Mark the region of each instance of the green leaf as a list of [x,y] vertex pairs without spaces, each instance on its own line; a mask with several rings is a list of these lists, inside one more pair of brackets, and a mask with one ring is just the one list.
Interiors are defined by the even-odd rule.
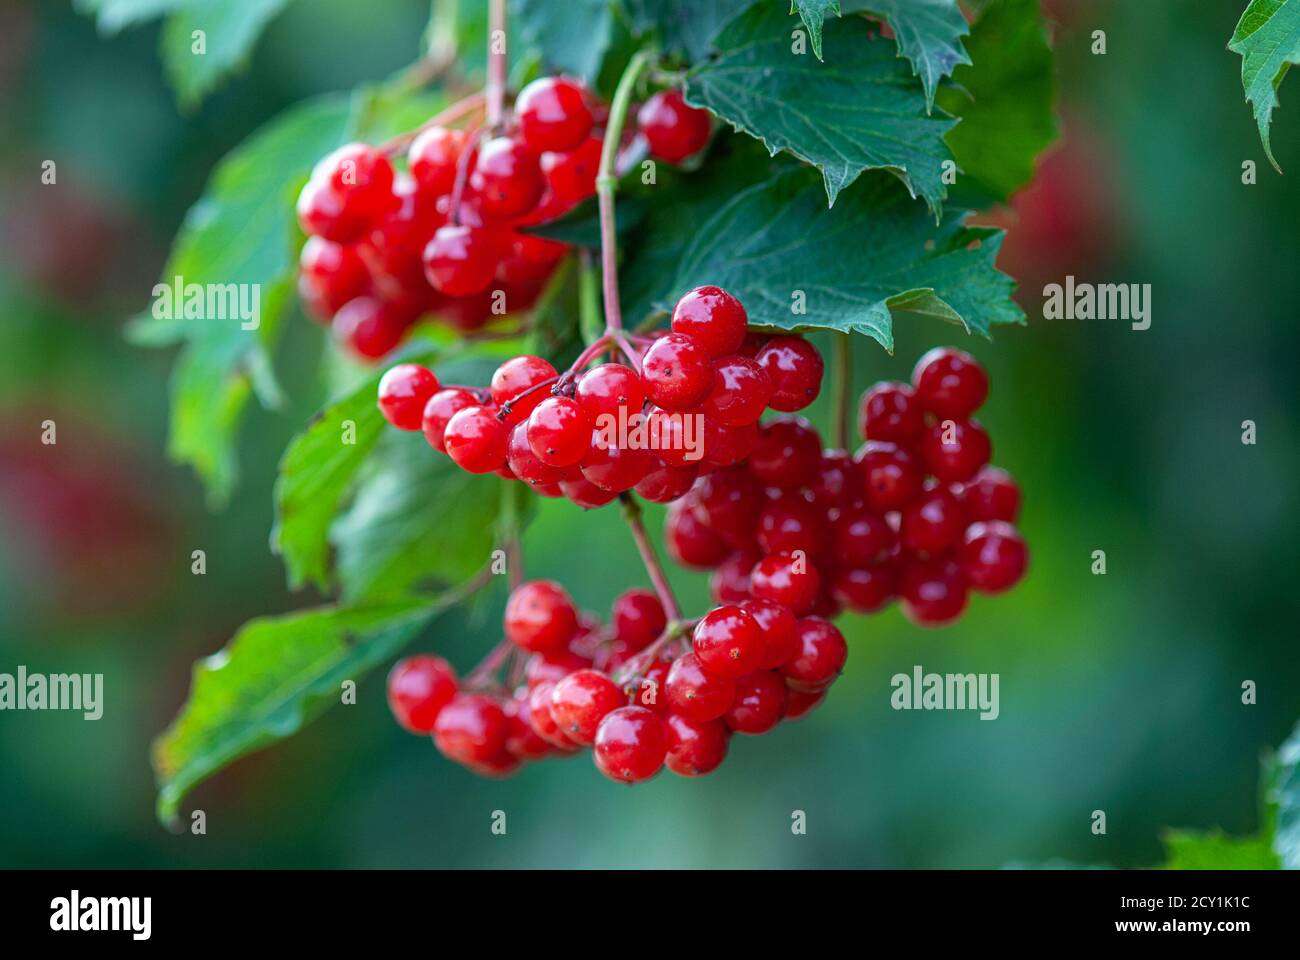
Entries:
[[1271,113],[1278,104],[1277,89],[1292,64],[1300,63],[1300,0],[1251,0],[1239,21],[1227,48],[1242,56],[1242,80],[1246,100],[1254,105],[1254,114],[1266,156],[1280,174],[1281,169],[1273,155],[1270,140]]
[[892,320],[902,316],[934,316],[987,336],[993,324],[1023,323],[1023,314],[1010,298],[1015,283],[993,266],[1001,240],[1001,231],[964,227],[962,212],[947,210],[937,225],[886,176],[867,177],[844,193],[836,207],[826,210],[816,183],[809,171],[795,169],[741,191],[694,232],[694,240],[681,256],[667,302],[699,283],[715,283],[735,293],[745,304],[752,324],[783,330],[827,329],[867,334],[892,351]]
[[706,58],[714,48],[714,40],[721,28],[756,1],[754,0],[621,0],[635,32],[656,36],[663,50],[690,63],[698,62]]
[[838,17],[842,14],[839,0],[792,0],[791,13],[797,11],[809,32],[814,52],[818,59],[822,59],[822,29],[823,21],[830,12]]
[[963,173],[954,192],[954,201],[982,205],[1004,201],[1033,178],[1036,158],[1058,135],[1053,106],[1055,85],[1052,53],[1048,43],[1048,34],[1037,0],[990,0],[974,27],[968,45],[975,65],[958,67],[953,77],[957,86],[940,89],[938,104],[962,120],[946,137]]
[[214,89],[225,76],[243,64],[265,27],[287,4],[289,0],[189,0],[167,18],[161,36],[161,55],[167,76],[182,107],[192,108]]
[[569,0],[558,4],[553,0],[513,0],[510,13],[524,43],[536,52],[547,72],[561,72],[580,77],[592,84],[597,79],[606,53],[614,37],[614,0]]
[[883,18],[893,30],[900,53],[911,62],[915,75],[921,79],[928,107],[933,107],[939,83],[944,77],[950,76],[958,65],[972,63],[960,39],[969,33],[967,21],[955,0],[844,0],[844,13],[867,12]]
[[1273,849],[1286,869],[1300,869],[1300,725],[1297,725],[1291,736],[1280,748],[1277,757],[1269,800],[1274,809],[1275,831]]
[[727,26],[717,38],[721,51],[716,59],[696,67],[687,78],[686,97],[694,105],[707,107],[728,123],[762,141],[772,155],[783,150],[820,169],[830,203],[866,170],[885,169],[897,176],[914,196],[922,196],[936,215],[948,189],[943,181],[944,163],[953,157],[943,138],[956,122],[944,114],[928,115],[926,99],[905,67],[896,60],[891,43],[872,34],[862,18],[847,18],[826,24],[824,40],[825,63],[791,50],[788,18],[776,4],[756,7]]
[[185,5],[189,0],[74,0],[73,7],[80,13],[94,16],[99,30],[102,34],[110,35],[159,17]]
[[451,594],[432,604],[425,600],[366,607],[324,607],[277,617],[262,618],[245,623],[225,649],[195,664],[189,698],[172,725],[155,741],[152,758],[159,788],[157,810],[160,821],[174,822],[182,799],[193,787],[237,759],[293,734],[338,700],[341,682],[358,677],[397,653],[433,618],[456,599]]
[[1271,849],[1267,838],[1263,836],[1231,837],[1218,830],[1211,831],[1167,830],[1163,836],[1167,854],[1166,869],[1178,870],[1237,869],[1279,869],[1278,857]]

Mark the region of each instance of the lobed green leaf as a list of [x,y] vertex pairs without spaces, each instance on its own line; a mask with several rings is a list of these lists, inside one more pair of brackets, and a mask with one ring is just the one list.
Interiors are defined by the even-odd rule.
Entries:
[[1270,141],[1270,127],[1272,112],[1278,104],[1277,90],[1291,65],[1300,63],[1300,0],[1251,0],[1240,19],[1227,47],[1242,56],[1242,80],[1247,102],[1252,103],[1261,141],[1269,161],[1280,174],[1281,170],[1273,154]]

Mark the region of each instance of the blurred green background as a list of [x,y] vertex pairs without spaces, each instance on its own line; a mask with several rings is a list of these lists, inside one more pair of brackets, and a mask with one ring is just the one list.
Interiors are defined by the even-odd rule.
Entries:
[[[319,866],[990,867],[1055,860],[1135,866],[1160,862],[1164,826],[1256,830],[1260,751],[1282,742],[1300,712],[1297,381],[1300,189],[1268,168],[1239,82],[1240,59],[1224,49],[1244,3],[1054,3],[1064,138],[1018,203],[1002,266],[1020,280],[1030,325],[964,344],[989,366],[995,387],[985,414],[999,463],[1021,479],[1033,566],[1024,586],[1000,600],[978,599],[956,627],[923,632],[895,611],[842,621],[852,648],[846,675],[819,711],[760,740],[736,738],[727,764],[699,782],[664,775],[635,789],[610,784],[584,758],[540,764],[503,783],[476,779],[394,725],[383,702],[382,671],[362,682],[357,707],[334,710],[289,742],[241,762],[197,790],[185,806],[207,811],[207,836],[170,835],[155,823],[148,745],[183,703],[191,661],[219,648],[243,620],[314,601],[285,592],[283,571],[267,546],[276,458],[312,405],[274,414],[251,409],[242,448],[243,486],[227,510],[209,515],[194,476],[165,462],[168,353],[135,351],[121,339],[123,320],[146,305],[172,235],[221,155],[290,102],[386,76],[415,58],[428,4],[385,0],[382,12],[341,0],[294,4],[269,27],[247,70],[191,115],[180,114],[160,75],[156,25],[104,39],[65,3],[8,1],[0,10],[0,586],[0,670],[104,672],[107,704],[100,722],[60,713],[0,713],[0,867]],[[529,574],[561,576],[582,604],[605,615],[614,595],[645,578],[618,514],[549,501],[525,539]],[[889,677],[912,668],[1001,674],[1001,717],[891,711]],[[1042,285],[1065,277],[1153,285],[1153,326],[1141,333],[1118,321],[1042,321]],[[933,322],[900,325],[894,358],[864,339],[857,350],[858,390],[877,378],[904,378],[924,348],[962,336]],[[497,637],[502,596],[423,637],[464,669]],[[1272,137],[1283,167],[1300,169],[1300,129],[1287,85]],[[321,347],[316,330],[301,321],[282,349],[308,369]],[[687,609],[706,603],[705,578],[673,570]],[[39,445],[40,421],[58,420],[58,447]],[[39,186],[40,164],[58,162],[59,189]],[[207,576],[188,574],[192,549],[208,551]],[[791,836],[791,810],[807,811],[808,835]],[[489,833],[494,809],[508,812],[508,835]],[[1258,705],[1240,704],[1242,681],[1258,682]],[[1108,835],[1090,833],[1092,810],[1107,811]],[[1241,445],[1242,420],[1258,423],[1257,445]],[[1107,54],[1089,53],[1092,30],[1106,30]],[[1089,573],[1094,549],[1108,555],[1107,576]],[[1244,160],[1259,165],[1258,185],[1241,184]]]

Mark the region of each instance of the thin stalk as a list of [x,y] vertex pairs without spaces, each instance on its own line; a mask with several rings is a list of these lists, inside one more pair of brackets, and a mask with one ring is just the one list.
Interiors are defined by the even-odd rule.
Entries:
[[[500,129],[503,117],[507,70],[506,29],[506,0],[489,0],[488,62],[486,91],[487,103],[487,127],[494,132]],[[498,35],[501,39],[501,48],[499,53],[494,50]]]
[[849,450],[852,403],[852,346],[850,334],[835,331],[832,335],[833,340],[832,373],[834,388],[832,399],[832,436],[839,449]]
[[681,610],[650,540],[642,520],[642,510],[635,498],[628,491],[618,495],[624,515],[655,591],[670,621],[681,621]]

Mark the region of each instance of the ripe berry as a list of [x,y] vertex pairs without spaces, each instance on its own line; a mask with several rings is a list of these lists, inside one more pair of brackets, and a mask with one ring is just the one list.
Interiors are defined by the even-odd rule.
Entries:
[[967,524],[964,506],[946,486],[934,485],[925,491],[902,512],[899,531],[899,538],[904,548],[919,557],[939,556],[959,542]]
[[847,645],[843,636],[834,625],[821,618],[809,617],[797,621],[797,636],[800,652],[780,670],[791,685],[797,689],[812,690],[824,687],[833,681],[841,671],[847,658]]
[[696,406],[706,398],[713,386],[713,368],[707,353],[695,339],[679,334],[672,333],[660,338],[649,347],[642,361],[642,378],[648,398],[658,406],[671,411],[681,411]]
[[422,131],[412,142],[408,150],[407,158],[410,171],[424,191],[436,196],[452,193],[456,178],[458,161],[468,141],[465,131],[438,126]]
[[332,331],[337,341],[359,357],[366,360],[378,360],[395,348],[414,318],[408,304],[399,302],[382,300],[371,297],[357,297],[343,306],[334,317]]
[[859,428],[864,439],[891,441],[902,444],[910,443],[924,428],[923,411],[910,385],[894,382],[879,382],[863,394],[859,412]]
[[493,234],[488,229],[466,225],[448,224],[437,229],[422,254],[426,280],[436,290],[451,297],[465,297],[487,290],[493,281],[499,258],[498,248]]
[[594,428],[601,429],[600,417],[606,415],[614,417],[614,424],[618,422],[621,413],[624,419],[633,414],[641,411],[645,398],[645,392],[640,379],[632,369],[621,364],[606,363],[589,370],[580,377],[576,386],[575,396]]
[[751,575],[750,593],[756,598],[768,600],[785,606],[801,617],[814,609],[821,591],[821,576],[805,555],[786,556],[782,555],[770,555],[763,558],[755,567]]
[[753,546],[756,520],[764,501],[762,488],[741,468],[731,468],[704,475],[696,484],[691,495],[691,509],[698,518],[733,548],[741,549]]
[[756,361],[768,375],[773,387],[773,393],[769,402],[772,409],[787,412],[803,409],[815,400],[820,390],[824,366],[821,356],[812,344],[798,337],[778,337],[768,342],[757,354]]
[[537,218],[538,222],[554,219],[585,199],[595,195],[599,163],[604,144],[600,137],[592,136],[568,153],[543,152],[540,162],[542,172],[549,192],[544,196],[542,203],[528,219]]
[[924,436],[921,443],[921,451],[927,470],[943,483],[957,483],[969,480],[988,462],[991,452],[991,444],[988,434],[978,422],[973,420],[943,420],[933,425]]
[[728,746],[729,734],[725,725],[718,720],[698,721],[676,713],[670,713],[665,717],[664,722],[667,738],[667,752],[665,764],[671,771],[681,776],[699,776],[707,774],[717,768],[725,758]]
[[897,539],[896,534],[884,518],[862,507],[846,509],[833,525],[834,555],[835,561],[846,567],[865,567],[881,562],[892,551]]
[[419,655],[399,661],[394,665],[387,678],[387,698],[392,713],[402,727],[413,733],[427,734],[432,732],[438,714],[457,693],[457,680],[454,670],[446,660],[435,656]]
[[653,592],[642,589],[631,589],[623,593],[615,600],[612,611],[611,621],[617,639],[633,652],[640,650],[652,643],[665,630],[667,619],[662,604]]
[[656,460],[649,451],[636,447],[607,444],[599,434],[593,434],[590,450],[580,465],[582,475],[597,487],[618,493],[631,489],[644,478]]
[[791,489],[808,485],[814,480],[819,469],[821,457],[821,442],[817,434],[806,421],[798,417],[780,417],[760,426],[758,441],[748,460],[748,471],[765,486]]
[[701,407],[703,414],[720,425],[731,427],[746,426],[757,422],[766,408],[772,392],[770,381],[755,361],[734,354],[715,361],[712,387]]
[[584,745],[591,745],[601,720],[611,711],[625,704],[625,697],[622,691],[608,676],[595,670],[586,669],[574,672],[556,683],[551,696],[551,713],[559,727],[572,741]]
[[378,406],[387,421],[394,426],[404,430],[413,431],[421,429],[424,409],[429,399],[439,388],[438,380],[434,373],[422,365],[407,363],[393,366],[382,377],[378,386]]
[[901,509],[919,495],[922,489],[924,476],[922,467],[910,453],[893,443],[885,441],[869,441],[855,454],[864,485],[864,493],[867,505],[872,511],[881,514]]
[[824,509],[814,505],[803,493],[788,491],[778,497],[770,498],[760,511],[757,522],[757,537],[760,548],[766,554],[790,553],[801,551],[809,555],[820,555],[829,537]]
[[450,388],[437,391],[427,401],[422,413],[422,429],[425,437],[431,446],[440,452],[445,453],[445,432],[447,424],[456,413],[465,408],[478,405],[480,400],[467,390],[459,388]]
[[579,472],[574,476],[569,476],[560,482],[560,487],[567,498],[584,509],[593,509],[606,505],[618,496],[618,491],[608,490],[596,485]]
[[827,450],[822,453],[816,476],[809,485],[809,489],[817,503],[824,507],[844,507],[861,497],[861,479],[857,466],[850,455],[842,450]]
[[329,188],[341,196],[349,208],[366,219],[377,216],[393,206],[392,189],[395,175],[393,165],[381,150],[367,144],[352,143],[340,147],[319,161],[312,173],[312,178],[328,183]]
[[769,670],[758,670],[736,680],[736,694],[735,699],[723,718],[727,727],[739,733],[754,735],[765,733],[774,728],[784,715],[787,698],[786,684],[778,674]]
[[921,357],[914,370],[912,380],[920,406],[940,419],[967,419],[987,398],[989,384],[987,374],[974,358],[965,352],[948,347],[939,347],[931,350]]
[[330,241],[318,236],[310,236],[300,254],[298,281],[299,292],[303,299],[323,319],[328,319],[349,301],[364,294],[369,286],[369,276],[364,263],[354,247]]
[[640,108],[637,115],[638,126],[653,154],[670,163],[679,163],[703,149],[709,139],[711,123],[708,111],[688,106],[679,90],[665,90],[652,95]]
[[[640,676],[631,678],[624,686],[628,705],[644,706],[665,718],[670,712],[670,707],[666,692],[666,680],[672,661],[658,657]],[[615,646],[619,646],[617,640]]]
[[578,631],[578,620],[576,608],[564,588],[554,581],[538,580],[524,583],[515,589],[508,600],[504,617],[504,632],[507,640],[523,650],[548,653],[565,649]]
[[716,604],[739,604],[749,599],[750,572],[760,556],[752,551],[740,550],[731,554],[716,568],[710,579],[710,593]]
[[568,750],[575,749],[577,745],[564,734],[550,711],[551,698],[556,681],[545,680],[531,687],[528,697],[529,721],[534,731],[541,738],[554,746]]
[[763,632],[764,640],[764,655],[759,665],[761,669],[772,670],[780,667],[799,654],[799,645],[796,628],[797,620],[794,614],[783,605],[768,600],[749,600],[741,604],[758,622]]
[[831,593],[835,600],[845,607],[861,614],[873,613],[885,607],[895,595],[897,587],[897,576],[894,567],[888,563],[874,566],[857,568],[844,568],[837,571],[830,582]]
[[967,531],[961,551],[961,563],[970,586],[983,593],[994,594],[1005,592],[1021,580],[1027,567],[1028,555],[1026,544],[1016,528],[1008,522],[995,521],[973,523]]
[[443,433],[443,445],[446,453],[458,466],[470,473],[483,474],[495,471],[505,465],[508,448],[510,428],[498,418],[494,408],[476,405],[457,411],[447,423]]
[[507,722],[507,730],[504,750],[513,757],[520,760],[536,760],[553,753],[554,746],[539,735],[532,724],[532,713],[529,701],[530,690],[520,690],[510,699],[502,703]]
[[671,331],[693,338],[710,357],[717,358],[734,353],[741,347],[746,335],[748,320],[746,311],[740,301],[723,289],[712,285],[698,287],[686,293],[676,304],[671,317]]
[[[699,446],[703,463],[718,466],[732,466],[750,457],[760,438],[758,423],[752,423],[741,426],[722,426],[706,416],[693,421],[699,426],[701,419],[703,428]],[[695,416],[689,412],[683,416]]]
[[327,180],[313,177],[304,186],[297,199],[296,211],[299,224],[305,233],[339,243],[349,243],[359,238],[369,225],[367,219],[345,202],[345,198],[330,186]]
[[788,692],[786,710],[784,719],[788,721],[798,719],[804,716],[808,713],[824,699],[826,693],[825,689],[814,691],[803,691],[791,688]]
[[487,764],[504,750],[507,728],[507,720],[501,706],[488,695],[473,693],[459,693],[440,711],[434,724],[433,737],[436,747],[448,758],[463,764]]
[[670,668],[665,685],[665,691],[669,704],[675,712],[698,722],[705,722],[719,718],[728,710],[735,696],[735,684],[733,679],[706,671],[695,653],[687,653],[677,659]]
[[663,765],[667,750],[667,736],[663,721],[652,710],[637,706],[623,706],[607,714],[598,727],[594,743],[593,758],[599,770],[612,779],[630,783],[648,779],[656,774]]
[[731,550],[717,533],[697,517],[684,500],[670,504],[665,520],[664,535],[666,548],[676,562],[684,566],[699,569],[709,569],[722,562]]
[[975,476],[963,486],[963,496],[969,518],[973,521],[985,521],[998,520],[1014,523],[1018,518],[1021,499],[1020,489],[1009,472],[987,464],[979,470]]
[[572,397],[546,396],[534,407],[527,420],[527,439],[535,455],[544,463],[557,467],[566,467],[579,463],[591,448],[591,424],[581,406]]
[[579,146],[591,132],[593,120],[583,87],[573,80],[561,77],[542,77],[531,82],[521,90],[515,101],[515,114],[523,140],[535,151],[569,151]]
[[469,178],[469,185],[477,194],[483,216],[491,220],[508,220],[522,216],[535,208],[542,196],[545,186],[537,153],[522,143],[507,137],[498,137],[485,142],[479,149],[474,169]]
[[[505,420],[509,423],[518,423],[528,418],[533,410],[548,396],[547,391],[539,386],[547,381],[556,379],[557,373],[553,365],[541,357],[522,355],[508,360],[500,365],[493,374],[490,385],[493,402],[500,406],[510,403],[510,411]],[[520,395],[530,391],[527,396],[520,399]]]
[[749,612],[738,606],[722,606],[713,610],[702,618],[696,626],[693,635],[693,650],[703,668],[714,675],[735,678],[754,671],[765,655],[765,646],[762,628]]
[[650,502],[668,503],[681,497],[692,487],[698,475],[698,468],[692,464],[680,466],[661,462],[655,465],[635,487],[636,493]]
[[513,476],[535,488],[559,483],[567,475],[563,468],[551,466],[542,462],[536,455],[528,441],[526,424],[519,423],[510,428],[510,436],[507,451],[507,464]]
[[959,617],[967,605],[968,595],[966,578],[960,564],[950,558],[926,561],[913,561],[904,565],[898,589],[903,610],[910,620],[921,626],[936,626],[950,623]]
[[570,647],[530,655],[525,668],[525,680],[529,688],[543,682],[555,683],[572,672],[592,666],[592,660],[573,651]]

